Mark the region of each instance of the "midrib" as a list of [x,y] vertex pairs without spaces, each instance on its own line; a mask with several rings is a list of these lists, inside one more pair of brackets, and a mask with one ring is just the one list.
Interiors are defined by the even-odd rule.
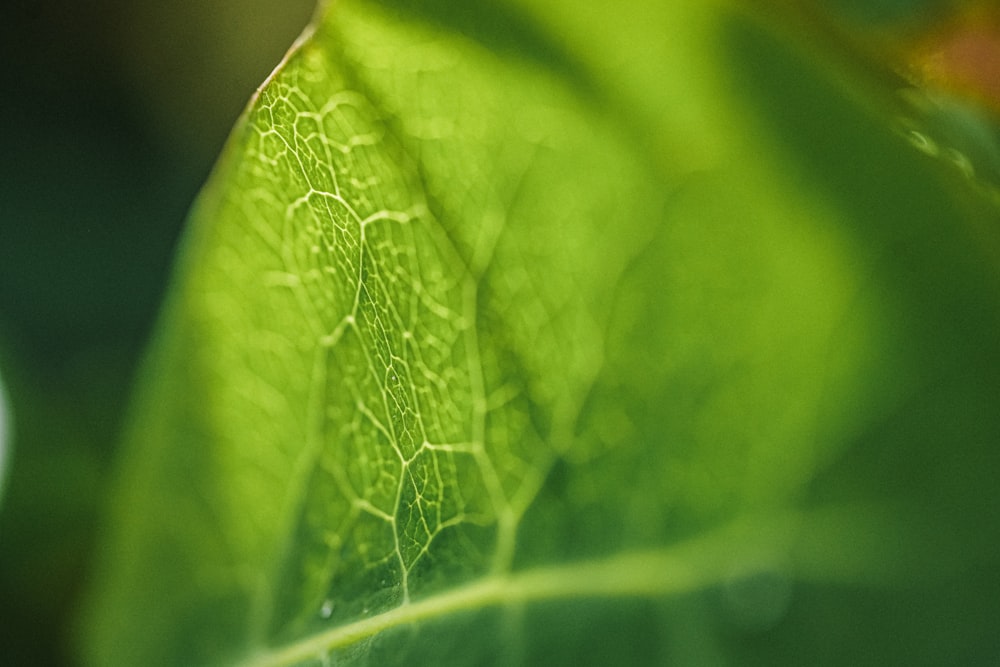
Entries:
[[763,564],[762,559],[771,563],[781,561],[800,517],[788,513],[765,520],[740,521],[693,540],[658,549],[626,552],[602,559],[535,568],[507,574],[493,575],[417,601],[404,604],[382,613],[317,633],[285,646],[258,652],[239,663],[239,667],[277,667],[317,658],[390,629],[483,608],[536,601],[595,598],[658,597],[698,590]]

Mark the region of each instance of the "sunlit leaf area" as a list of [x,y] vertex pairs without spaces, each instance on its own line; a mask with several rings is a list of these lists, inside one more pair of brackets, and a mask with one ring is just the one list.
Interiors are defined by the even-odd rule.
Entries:
[[151,6],[108,0],[98,10],[48,1],[3,20],[6,88],[0,238],[0,665],[830,665],[993,664],[1000,651],[1000,180],[1000,10],[990,3],[934,0],[636,0],[616,4],[548,0],[344,0],[292,3],[176,0]]

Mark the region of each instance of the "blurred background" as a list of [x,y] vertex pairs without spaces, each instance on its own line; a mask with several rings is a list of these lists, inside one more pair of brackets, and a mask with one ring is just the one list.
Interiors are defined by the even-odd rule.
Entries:
[[11,428],[0,504],[0,665],[72,665],[72,620],[88,563],[103,492],[113,470],[115,444],[132,377],[166,285],[173,252],[188,209],[241,110],[308,21],[313,0],[88,0],[7,0],[0,4],[0,255],[0,374],[8,399],[6,420]]

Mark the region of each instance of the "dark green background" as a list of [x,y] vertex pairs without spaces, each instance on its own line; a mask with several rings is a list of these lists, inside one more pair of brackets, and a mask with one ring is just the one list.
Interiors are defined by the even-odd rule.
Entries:
[[134,369],[156,312],[186,213],[241,109],[308,20],[312,7],[309,0],[245,2],[171,0],[167,2],[17,0],[0,4],[0,224],[0,370],[11,404],[15,430],[0,513],[0,665],[73,664],[72,624],[93,544],[103,492],[112,473],[116,438]]

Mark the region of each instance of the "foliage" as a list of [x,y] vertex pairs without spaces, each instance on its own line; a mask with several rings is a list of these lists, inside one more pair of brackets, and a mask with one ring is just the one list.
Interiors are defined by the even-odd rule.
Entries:
[[122,479],[86,631],[87,658],[95,664],[513,664],[977,662],[995,654],[996,540],[1000,296],[997,212],[993,190],[917,153],[887,119],[886,102],[870,80],[730,3],[480,4],[458,11],[436,2],[388,7],[346,0],[328,5],[252,102],[192,214],[184,252],[133,414]]

